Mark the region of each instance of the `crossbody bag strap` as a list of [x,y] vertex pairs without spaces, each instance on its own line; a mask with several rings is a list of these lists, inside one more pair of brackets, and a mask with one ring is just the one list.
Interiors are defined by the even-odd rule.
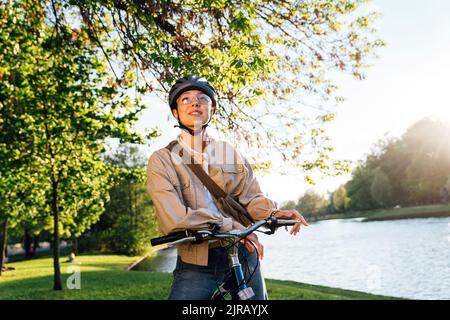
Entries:
[[[192,171],[200,180],[206,187],[213,196],[217,199],[226,198],[227,194],[205,171],[200,164],[195,164],[192,155],[191,157],[191,163],[186,164]],[[179,141],[175,140],[171,142],[165,147],[170,151],[171,151]],[[181,148],[179,154],[181,158],[183,155],[183,151]]]
[[[200,180],[206,187],[213,196],[218,200],[223,200],[222,205],[227,206],[228,209],[224,209],[227,213],[229,215],[237,221],[241,222],[243,225],[247,226],[255,222],[254,220],[244,207],[235,199],[230,198],[228,194],[205,172],[200,164],[195,164],[192,155],[190,164],[186,164],[191,170]],[[174,140],[166,147],[170,152],[179,141]],[[181,158],[183,155],[183,150],[184,149],[180,148],[179,154]]]

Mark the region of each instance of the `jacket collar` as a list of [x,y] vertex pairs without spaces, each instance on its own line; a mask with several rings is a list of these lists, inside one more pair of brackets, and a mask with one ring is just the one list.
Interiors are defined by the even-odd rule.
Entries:
[[178,141],[184,149],[195,156],[198,156],[203,157],[207,155],[210,144],[216,140],[206,132],[205,135],[205,140],[207,144],[203,152],[199,151],[196,150],[191,147],[191,134],[187,132],[188,131],[182,129],[180,133],[177,138]]

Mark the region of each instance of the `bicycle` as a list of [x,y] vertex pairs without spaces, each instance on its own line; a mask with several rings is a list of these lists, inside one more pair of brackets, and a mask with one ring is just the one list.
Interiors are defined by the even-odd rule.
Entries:
[[[241,230],[232,230],[228,232],[219,232],[217,226],[210,230],[187,230],[174,233],[157,238],[151,239],[151,245],[154,246],[169,243],[169,246],[174,246],[181,243],[199,243],[211,240],[222,240],[230,243],[226,247],[228,258],[230,265],[230,271],[218,287],[210,300],[222,300],[234,289],[231,287],[227,287],[228,280],[228,276],[234,276],[235,285],[238,290],[237,295],[240,300],[246,300],[251,299],[254,295],[253,289],[247,285],[258,266],[257,264],[249,279],[246,280],[239,260],[238,251],[238,245],[240,241],[255,231],[270,235],[274,233],[280,227],[292,226],[300,221],[294,220],[279,219],[273,217],[265,220],[261,220],[246,228]],[[266,227],[268,231],[257,230],[262,227]],[[256,251],[256,254],[258,254],[256,247],[250,242]]]

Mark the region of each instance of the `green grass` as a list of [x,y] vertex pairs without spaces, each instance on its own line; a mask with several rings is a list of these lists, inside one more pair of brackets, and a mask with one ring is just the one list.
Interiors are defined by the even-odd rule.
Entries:
[[399,299],[399,298],[377,295],[356,291],[342,289],[316,285],[307,284],[291,281],[284,281],[280,280],[266,279],[267,290],[270,299],[275,300],[356,300],[386,300]]
[[[138,258],[118,255],[91,254],[77,256],[78,264],[65,263],[66,258],[61,259],[62,278],[64,290],[60,291],[53,291],[53,270],[51,257],[46,257],[25,261],[10,263],[9,266],[15,267],[15,271],[6,271],[0,278],[0,299],[88,299],[166,299],[172,279],[171,273],[164,273],[137,271],[127,271],[127,267]],[[267,279],[267,286],[270,299],[392,299],[392,297],[377,296],[365,293],[293,282]],[[67,278],[72,274],[68,272],[68,266],[79,265],[81,274],[81,290],[69,290],[66,286]]]
[[374,221],[391,220],[400,219],[417,218],[440,217],[450,217],[450,204],[445,205],[436,205],[422,206],[401,208],[395,209],[379,210],[371,212],[365,214],[365,219],[362,221]]
[[[53,261],[51,257],[12,263],[8,266],[13,266],[17,270],[4,272],[0,280],[0,299],[159,299],[165,295],[170,283],[170,279],[166,274],[126,271],[128,265],[135,261],[137,257],[132,257],[116,255],[81,255],[77,257],[78,264],[65,263],[66,258],[60,260],[61,264],[62,278],[64,291],[53,291]],[[79,265],[81,274],[81,290],[69,290],[66,286],[67,278],[72,274],[68,272],[68,266]]]
[[450,217],[450,204],[436,204],[438,205],[433,205],[410,207],[399,208],[395,209],[383,209],[359,212],[349,213],[345,213],[329,215],[317,218],[319,220],[342,219],[349,218],[357,218],[359,217],[366,218],[362,220],[363,222],[374,221],[392,220],[401,219],[420,218],[439,217]]

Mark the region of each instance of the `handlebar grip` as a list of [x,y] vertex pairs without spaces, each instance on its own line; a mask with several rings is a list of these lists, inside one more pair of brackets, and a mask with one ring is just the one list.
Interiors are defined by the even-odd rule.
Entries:
[[173,233],[168,235],[156,238],[151,239],[150,241],[152,246],[155,246],[171,242],[182,239],[188,236],[187,232],[185,231],[181,231],[179,232]]
[[287,219],[277,219],[276,224],[280,226],[294,225],[295,224],[299,222],[297,220]]

